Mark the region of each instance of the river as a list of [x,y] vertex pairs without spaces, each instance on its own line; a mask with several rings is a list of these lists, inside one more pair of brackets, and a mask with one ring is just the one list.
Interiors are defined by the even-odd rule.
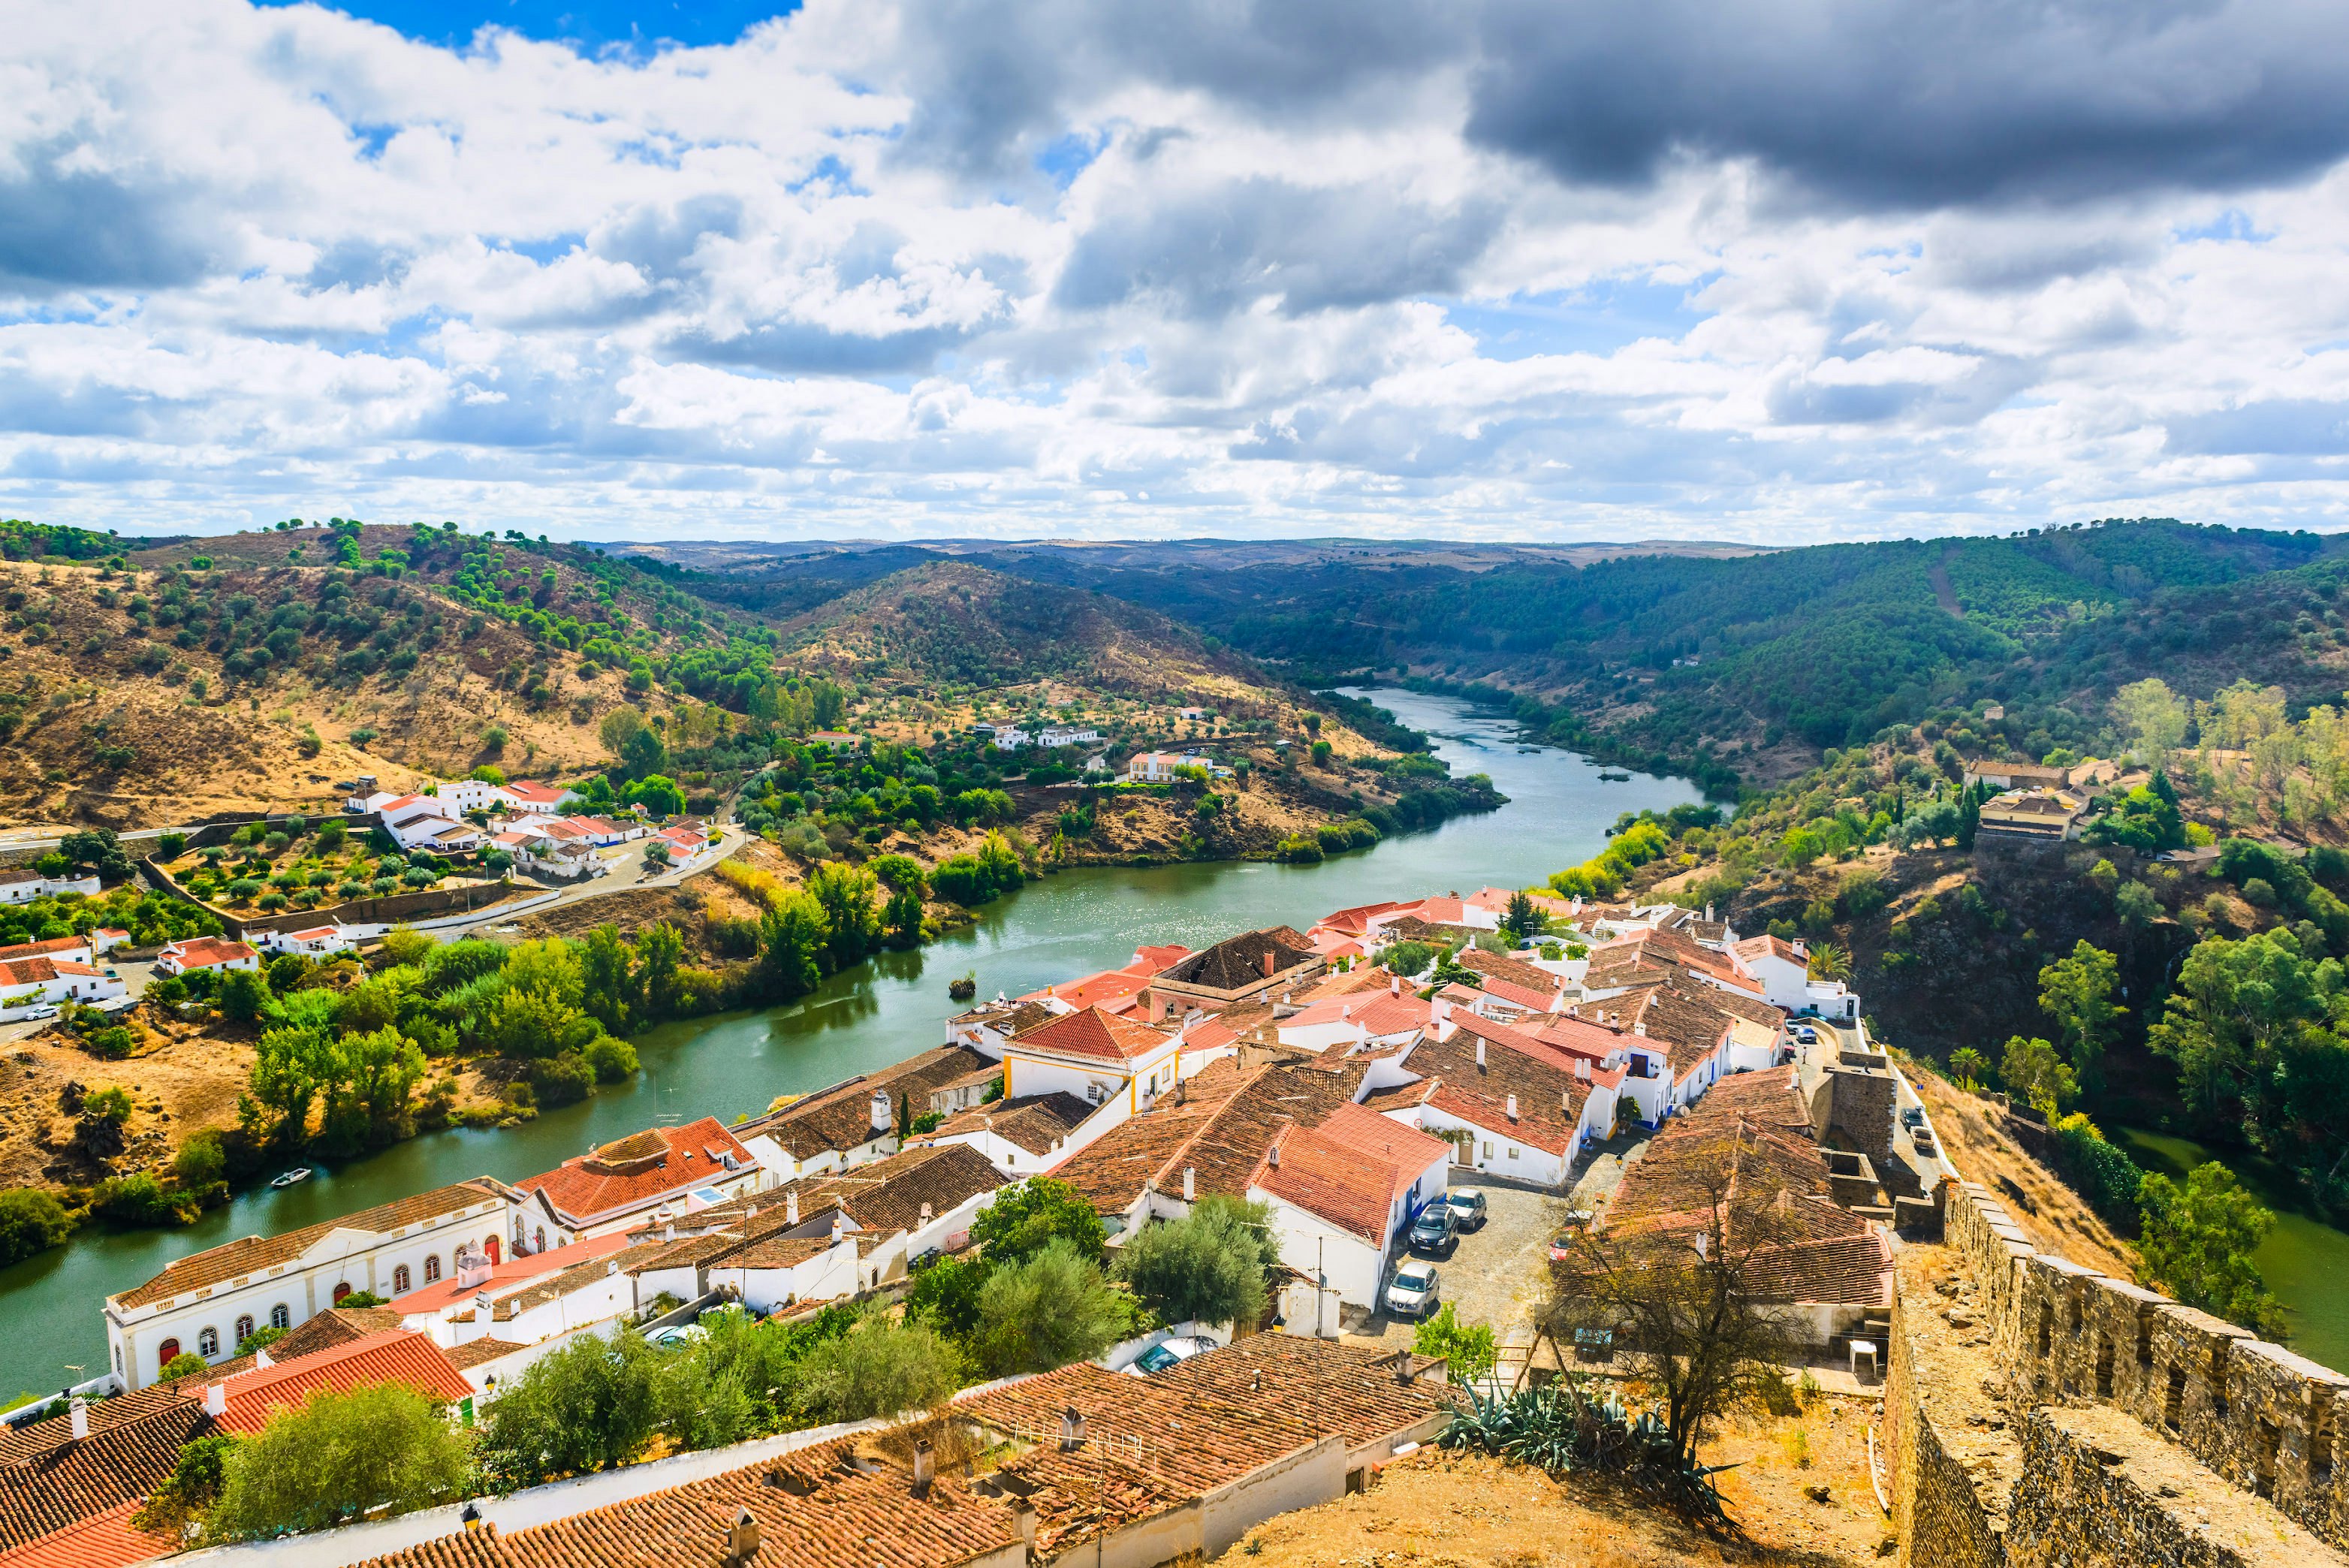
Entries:
[[1018,994],[1128,961],[1138,944],[1173,941],[1197,947],[1242,930],[1285,923],[1301,928],[1331,910],[1391,897],[1530,883],[1598,852],[1619,812],[1698,800],[1687,781],[1634,774],[1628,783],[1601,781],[1599,764],[1551,748],[1522,752],[1514,723],[1452,698],[1375,688],[1361,692],[1432,738],[1434,750],[1457,774],[1488,773],[1509,804],[1309,867],[1236,862],[1076,870],[1051,876],[983,908],[976,924],[924,949],[880,955],[787,1007],[664,1025],[640,1035],[641,1077],[513,1130],[446,1131],[401,1143],[287,1190],[247,1192],[184,1230],[114,1232],[94,1227],[63,1247],[0,1271],[0,1390],[47,1390],[98,1373],[105,1364],[101,1299],[149,1277],[174,1258],[243,1235],[286,1231],[480,1173],[516,1181],[647,1124],[762,1110],[775,1095],[815,1089],[942,1042],[949,978],[974,973],[983,996]]
[[2290,1343],[2296,1351],[2332,1368],[2349,1367],[2349,1234],[2303,1212],[2289,1175],[2256,1157],[2216,1152],[2178,1135],[2122,1128],[2121,1139],[2129,1154],[2146,1170],[2182,1181],[2190,1169],[2215,1159],[2230,1170],[2250,1191],[2275,1212],[2276,1226],[2251,1256],[2268,1286],[2286,1309]]

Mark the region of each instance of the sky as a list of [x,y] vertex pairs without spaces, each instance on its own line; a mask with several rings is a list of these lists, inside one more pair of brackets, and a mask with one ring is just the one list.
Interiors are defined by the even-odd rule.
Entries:
[[1713,538],[1771,543],[2015,529],[2119,515],[2327,530],[2349,516],[2349,6],[2297,0],[821,0],[787,11],[736,0],[370,0],[349,10],[225,0],[25,0],[0,59],[0,514],[136,532],[227,531],[292,516],[442,521],[596,539],[1355,535],[1502,541]]

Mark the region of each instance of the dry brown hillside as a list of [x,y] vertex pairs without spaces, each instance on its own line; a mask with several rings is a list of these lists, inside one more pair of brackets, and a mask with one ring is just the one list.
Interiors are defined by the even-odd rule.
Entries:
[[[518,552],[494,583],[515,596],[507,610],[465,603],[453,591],[454,560],[395,573],[330,567],[331,535],[306,529],[183,542],[137,554],[124,572],[96,562],[0,562],[0,828],[93,822],[121,828],[176,825],[230,811],[328,806],[337,782],[367,772],[394,788],[460,774],[487,760],[518,772],[564,772],[604,760],[595,722],[617,705],[657,699],[627,690],[626,672],[540,640],[511,614],[526,607],[632,627],[658,652],[715,637],[700,605],[628,567],[600,579],[575,560]],[[404,546],[409,530],[367,529],[357,547],[369,561]]]

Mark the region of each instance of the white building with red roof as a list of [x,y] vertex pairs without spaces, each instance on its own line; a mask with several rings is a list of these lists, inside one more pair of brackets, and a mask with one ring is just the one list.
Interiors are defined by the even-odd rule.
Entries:
[[1837,1021],[1854,1021],[1859,1016],[1859,997],[1842,981],[1813,979],[1809,974],[1807,947],[1803,944],[1764,934],[1736,942],[1727,952],[1740,973],[1756,981],[1766,1002],[1789,1013],[1806,1013]]
[[1005,1099],[1066,1092],[1098,1106],[1123,1098],[1129,1112],[1144,1109],[1176,1081],[1181,1035],[1096,1006],[1057,1016],[1011,1036],[1004,1044]]
[[1319,1274],[1347,1304],[1374,1308],[1399,1236],[1425,1204],[1443,1199],[1454,1146],[1359,1105],[1346,1104],[1312,1127],[1290,1121],[1278,1127],[1247,1181],[1247,1198],[1268,1204],[1283,1262],[1307,1274]]
[[650,1129],[603,1146],[516,1184],[539,1210],[536,1222],[559,1242],[627,1231],[664,1206],[684,1211],[714,1205],[775,1184],[776,1174],[761,1164],[755,1153],[713,1116],[678,1127]]
[[165,944],[153,963],[156,972],[176,976],[199,970],[259,970],[261,958],[257,950],[245,943],[223,937],[207,936],[184,939]]
[[1281,1044],[1319,1052],[1336,1047],[1371,1050],[1403,1045],[1432,1025],[1432,1003],[1401,988],[1399,980],[1389,988],[1328,998],[1308,1006],[1275,1023],[1277,1037]]
[[1191,950],[1180,944],[1141,946],[1126,965],[1050,985],[1021,996],[1017,1001],[1040,1003],[1059,1012],[1077,1012],[1094,1006],[1120,1015],[1133,1012],[1151,979],[1187,955]]
[[411,794],[391,799],[374,808],[384,829],[403,851],[428,850],[440,853],[461,852],[479,848],[488,837],[480,829],[460,820],[459,809],[453,802],[436,796]]
[[332,922],[320,925],[295,930],[265,930],[255,934],[257,944],[274,953],[300,954],[316,958],[355,950],[357,944],[357,934],[352,929]]
[[262,1357],[264,1364],[205,1386],[202,1405],[220,1429],[243,1436],[258,1435],[280,1412],[296,1408],[318,1391],[342,1392],[390,1382],[411,1387],[439,1404],[461,1405],[474,1398],[474,1387],[429,1336],[394,1328],[279,1363]]
[[499,789],[505,800],[520,812],[552,813],[582,798],[578,792],[569,787],[529,780],[510,780]]
[[74,892],[96,897],[101,891],[100,880],[95,875],[80,877],[48,877],[36,871],[21,868],[0,869],[0,903],[14,904],[29,903],[41,897]]
[[113,974],[69,958],[36,955],[0,961],[0,1021],[25,1017],[33,1009],[71,1002],[96,1005],[122,998],[128,991],[123,981]]

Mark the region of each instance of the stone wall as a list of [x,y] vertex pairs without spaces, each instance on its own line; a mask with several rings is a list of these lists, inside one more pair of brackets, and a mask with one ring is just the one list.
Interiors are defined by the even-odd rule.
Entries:
[[2349,1470],[2336,1460],[2349,1411],[2349,1378],[2198,1311],[2038,1249],[1984,1188],[1960,1183],[1945,1197],[1945,1249],[1909,1248],[1896,1300],[1885,1420],[1904,1560],[1946,1568],[2011,1563],[2349,1563],[2324,1542],[2349,1545]]

